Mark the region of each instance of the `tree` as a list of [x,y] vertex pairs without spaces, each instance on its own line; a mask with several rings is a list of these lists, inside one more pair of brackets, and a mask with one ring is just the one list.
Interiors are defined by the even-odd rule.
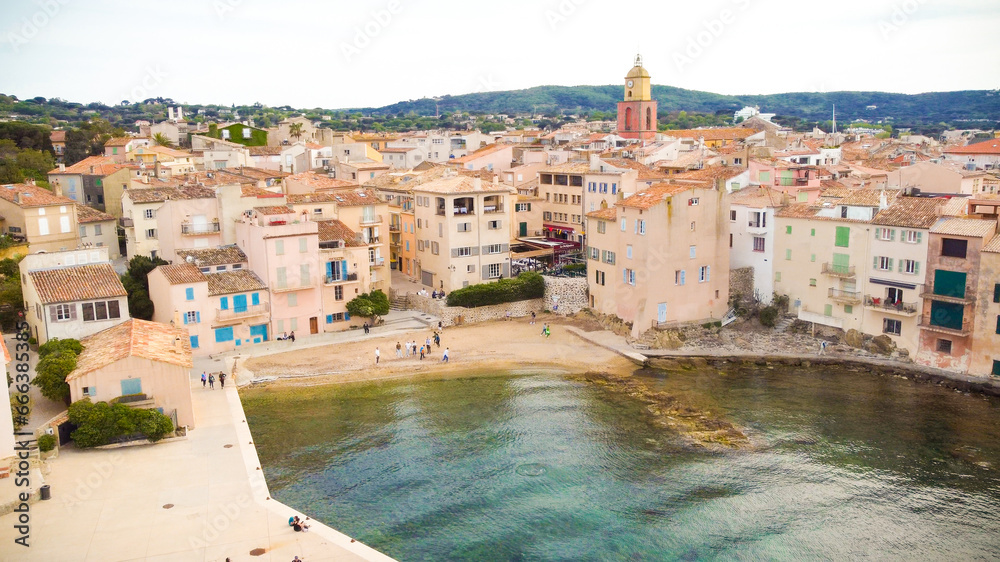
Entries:
[[130,315],[134,318],[151,320],[154,312],[154,305],[149,297],[148,286],[148,273],[160,265],[168,265],[166,261],[160,258],[150,258],[142,255],[133,257],[130,261],[126,274],[121,276],[121,281],[128,295],[128,304]]
[[54,158],[50,153],[33,149],[24,149],[17,155],[16,161],[23,174],[36,180],[46,180],[48,172],[52,170],[55,166],[55,162]]
[[70,350],[60,350],[49,354],[40,359],[36,367],[36,375],[31,382],[40,389],[43,396],[55,401],[62,401],[69,405],[70,397],[70,389],[65,377],[77,367],[77,355]]
[[[0,259],[0,326],[6,329],[11,329],[19,319],[18,314],[23,308],[23,299],[20,273],[17,265],[24,256],[17,256],[13,258]],[[4,235],[0,240],[0,245],[12,239]]]
[[303,124],[299,122],[295,122],[297,123],[292,123],[289,127],[289,134],[297,140],[299,140],[303,135]]
[[174,144],[172,140],[171,140],[161,133],[155,133],[152,139],[156,145],[165,147],[169,148],[173,148]]
[[390,303],[386,294],[380,290],[372,291],[374,292],[362,294],[348,302],[346,306],[348,313],[355,316],[364,317],[368,317],[372,319],[372,324],[377,324],[378,318],[387,314],[390,309]]

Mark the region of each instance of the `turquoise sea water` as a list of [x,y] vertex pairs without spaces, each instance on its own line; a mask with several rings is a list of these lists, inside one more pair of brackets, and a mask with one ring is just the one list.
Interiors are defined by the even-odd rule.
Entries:
[[746,428],[758,447],[750,451],[709,452],[684,446],[679,438],[650,423],[641,404],[596,386],[542,374],[412,382],[362,383],[292,391],[251,391],[243,401],[273,496],[399,560],[572,560],[833,559],[1000,560],[1000,401],[903,380],[836,371],[755,369],[679,374],[648,371],[637,373],[651,388],[675,394],[688,403]]

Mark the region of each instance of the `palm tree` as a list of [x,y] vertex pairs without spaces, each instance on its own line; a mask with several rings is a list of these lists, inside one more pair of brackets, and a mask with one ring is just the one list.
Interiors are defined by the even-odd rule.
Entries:
[[155,133],[152,138],[153,142],[157,145],[166,147],[171,149],[174,145],[174,143],[162,133]]
[[297,122],[290,124],[289,129],[289,134],[297,140],[299,140],[303,134],[303,123]]

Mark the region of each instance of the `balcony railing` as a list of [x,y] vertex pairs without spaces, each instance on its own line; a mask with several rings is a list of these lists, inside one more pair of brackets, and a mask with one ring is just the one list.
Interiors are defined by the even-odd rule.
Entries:
[[848,304],[856,304],[861,302],[861,296],[860,292],[852,291],[848,291],[831,288],[828,291],[828,298]]
[[962,328],[958,329],[950,328],[938,325],[932,324],[928,321],[922,321],[917,325],[922,329],[940,333],[962,337],[967,337],[972,333],[971,326],[963,322]]
[[483,213],[486,214],[503,213],[504,209],[503,205],[491,206],[493,205],[483,205]]
[[931,289],[921,294],[921,298],[928,299],[957,304],[974,304],[976,300],[974,296],[972,296],[971,292],[967,290],[964,297],[947,296],[934,293],[932,287]]
[[402,231],[401,230],[401,225],[399,224],[390,224],[389,228],[390,232],[394,232],[393,233]]
[[838,265],[830,263],[824,263],[822,266],[822,273],[830,276],[848,278],[852,278],[856,276],[855,270],[855,266],[850,266]]
[[204,223],[194,223],[187,221],[181,223],[181,231],[182,235],[207,235],[219,233],[221,229],[219,222]]
[[363,237],[362,239],[365,244],[379,244],[380,242],[380,236],[369,236],[366,241]]
[[237,320],[261,315],[265,315],[269,313],[269,303],[262,303],[262,304],[243,306],[245,307],[235,307],[227,309],[216,309],[216,320],[222,322],[233,320]]
[[379,267],[384,265],[385,263],[385,258],[383,257],[379,257],[374,261],[369,262],[370,267],[374,268],[375,267]]
[[325,276],[325,284],[329,285],[348,282],[357,281],[358,277],[358,273],[350,273],[345,276],[344,275],[336,276]]
[[915,316],[919,311],[919,303],[898,302],[894,303],[888,302],[883,298],[874,298],[869,295],[865,295],[865,306],[876,310],[892,314],[906,316]]
[[361,225],[380,224],[382,221],[382,215],[363,215],[359,221]]
[[312,281],[312,279],[307,279],[300,281],[295,285],[287,283],[283,285],[277,285],[272,289],[274,293],[282,293],[306,290],[314,288]]
[[133,227],[134,226],[133,219],[129,217],[123,217],[119,218],[120,227],[121,226],[125,228]]

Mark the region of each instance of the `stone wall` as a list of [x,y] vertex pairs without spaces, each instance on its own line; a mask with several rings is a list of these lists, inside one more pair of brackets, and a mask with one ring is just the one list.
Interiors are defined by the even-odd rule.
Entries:
[[734,295],[739,294],[745,301],[754,295],[755,286],[754,285],[754,268],[752,267],[736,268],[730,270],[729,287],[729,294]]
[[408,295],[408,308],[426,313],[438,317],[444,326],[504,319],[508,313],[514,318],[530,316],[532,311],[539,313],[545,309],[561,315],[571,315],[587,307],[587,280],[583,278],[557,278],[545,276],[546,289],[544,298],[471,308],[446,306],[446,299],[436,299],[422,296],[412,293]]

